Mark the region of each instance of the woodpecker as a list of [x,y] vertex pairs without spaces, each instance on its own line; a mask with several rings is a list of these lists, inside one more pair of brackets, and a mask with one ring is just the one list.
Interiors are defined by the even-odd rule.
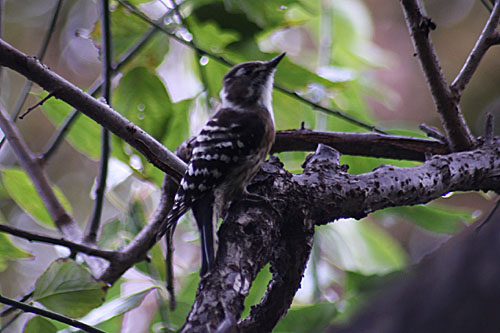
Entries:
[[246,187],[250,181],[257,173],[270,150],[275,137],[274,119],[272,105],[272,90],[276,67],[285,55],[284,53],[267,62],[257,61],[242,63],[233,67],[223,78],[223,87],[220,92],[221,104],[220,108],[204,126],[192,145],[192,156],[174,199],[173,207],[159,229],[158,238],[162,237],[168,229],[172,234],[178,219],[191,207],[201,235],[201,254],[202,262],[200,275],[204,276],[213,265],[214,259],[214,242],[213,238],[214,210],[218,216],[227,205],[244,195],[252,195],[247,192]]

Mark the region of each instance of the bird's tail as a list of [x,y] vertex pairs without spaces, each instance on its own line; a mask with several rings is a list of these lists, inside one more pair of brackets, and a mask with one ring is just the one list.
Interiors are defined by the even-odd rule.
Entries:
[[192,208],[200,233],[201,243],[201,257],[202,263],[200,273],[202,277],[210,270],[214,263],[214,248],[213,225],[213,203],[214,199],[213,194],[208,194],[194,204]]

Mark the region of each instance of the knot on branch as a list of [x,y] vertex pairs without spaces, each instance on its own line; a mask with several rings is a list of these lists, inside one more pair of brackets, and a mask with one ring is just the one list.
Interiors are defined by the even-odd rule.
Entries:
[[433,22],[431,18],[424,16],[422,16],[422,18],[419,24],[419,29],[426,34],[428,34],[431,30],[435,30],[437,27],[435,23]]
[[308,174],[314,172],[330,170],[338,171],[339,167],[342,171],[347,171],[348,165],[340,166],[340,153],[333,148],[322,144],[319,144],[314,154],[311,154],[306,157],[305,162],[301,165],[304,169],[304,174]]

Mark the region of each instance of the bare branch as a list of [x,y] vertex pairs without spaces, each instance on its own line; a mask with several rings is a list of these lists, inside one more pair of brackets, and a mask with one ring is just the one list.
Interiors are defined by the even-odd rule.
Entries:
[[497,30],[500,20],[500,1],[496,1],[489,18],[480,36],[459,73],[451,85],[452,92],[455,96],[457,100],[460,100],[463,91],[478,67],[480,62],[488,49],[498,41],[498,34]]
[[171,175],[177,179],[181,178],[185,169],[185,163],[178,158],[156,140],[139,127],[128,120],[104,103],[98,101],[46,67],[35,58],[27,55],[19,51],[4,41],[0,39],[0,65],[6,66],[19,73],[25,76],[49,92],[53,92],[55,97],[64,101],[88,116],[127,142],[145,156],[150,162],[163,171]]
[[2,303],[23,310],[21,311],[32,313],[64,323],[74,327],[79,328],[86,332],[95,333],[106,333],[101,330],[69,317],[47,310],[37,307],[32,306],[25,303],[19,302],[9,298],[0,295],[0,303]]
[[11,226],[3,224],[0,224],[0,232],[8,233],[8,234],[26,239],[29,241],[33,241],[50,244],[63,246],[69,249],[73,252],[78,252],[97,257],[105,259],[109,261],[115,260],[117,257],[117,251],[96,249],[85,245],[69,241],[61,238],[57,238],[46,236],[23,230],[15,228]]
[[22,138],[18,130],[9,118],[8,114],[0,102],[0,126],[20,164],[30,177],[50,216],[60,231],[68,238],[79,240],[82,235],[76,223],[73,219],[66,211],[56,196],[51,186],[47,176],[43,170],[37,159],[31,152]]
[[418,59],[423,70],[435,104],[452,151],[462,151],[471,149],[474,145],[475,141],[464,119],[460,109],[458,103],[446,81],[438,60],[433,44],[429,36],[429,32],[435,28],[435,24],[428,18],[424,16],[418,0],[400,0],[405,16],[406,21]]
[[425,154],[442,155],[450,152],[446,144],[433,140],[392,135],[387,135],[375,133],[357,133],[325,132],[302,129],[300,130],[290,130],[278,131],[276,135],[276,139],[272,149],[272,153],[291,151],[314,151],[318,144],[324,144],[330,146],[347,155],[356,155],[385,158],[413,160],[418,161],[425,161]]

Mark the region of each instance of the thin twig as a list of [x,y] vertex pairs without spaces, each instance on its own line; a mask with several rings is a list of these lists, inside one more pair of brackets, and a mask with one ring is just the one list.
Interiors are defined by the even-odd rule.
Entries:
[[45,206],[50,216],[59,230],[61,230],[65,236],[71,239],[80,239],[80,231],[76,223],[63,206],[55,194],[51,186],[47,176],[43,170],[38,160],[29,149],[14,124],[9,118],[8,114],[0,102],[0,126],[21,166],[28,174]]
[[[192,41],[188,41],[177,36],[166,28],[159,25],[153,21],[134,6],[128,2],[123,0],[118,0],[119,3],[131,11],[135,15],[151,25],[156,27],[169,36],[179,42],[197,51],[199,55],[205,55],[223,64],[231,67],[236,64],[228,60],[223,57],[207,51],[199,47]],[[363,128],[380,133],[386,133],[386,131],[377,126],[366,123],[341,111],[328,108],[322,106],[301,96],[295,92],[275,83],[274,87],[285,94],[310,106],[315,110],[318,110],[322,112],[342,118],[345,120]]]
[[[100,227],[106,187],[110,153],[110,132],[104,127],[102,127],[101,136],[101,153],[99,171],[96,181],[95,198],[93,209],[88,229],[85,237],[85,241],[95,245],[97,239],[97,235]],[[101,25],[102,45],[101,49],[102,67],[102,90],[104,102],[111,106],[111,88],[112,66],[112,46],[110,20],[109,0],[101,0]]]
[[425,76],[449,143],[452,150],[457,151],[470,150],[473,146],[475,141],[464,119],[458,104],[447,83],[441,68],[432,42],[429,35],[430,31],[435,28],[435,24],[428,18],[424,16],[422,9],[418,0],[401,0],[401,3],[410,35],[419,61]]
[[52,97],[53,97],[53,93],[49,93],[48,95],[34,105],[30,107],[26,110],[26,112],[19,116],[19,119],[25,119],[23,118],[33,110],[42,105],[49,99]]
[[[75,109],[74,108],[57,130],[52,139],[41,155],[41,159],[46,161],[51,158],[51,157],[63,141],[64,137],[71,127],[73,123],[77,120],[81,112]],[[159,31],[156,26],[152,26],[146,33],[139,38],[137,42],[124,52],[113,67],[113,76],[120,71],[120,69],[135,58],[143,48],[146,43],[150,41],[153,36]],[[89,94],[95,97],[102,87],[102,78],[88,90]],[[157,22],[160,24],[173,13],[173,10],[168,12],[161,18]]]
[[419,125],[419,129],[423,131],[428,137],[434,138],[444,143],[446,143],[447,142],[446,137],[439,132],[440,131],[427,125],[423,123]]
[[32,313],[64,323],[74,327],[79,328],[87,332],[94,333],[105,333],[105,332],[82,322],[66,316],[47,310],[37,307],[32,306],[28,304],[16,301],[12,299],[0,295],[0,303],[2,303],[22,310],[26,312]]
[[452,81],[451,88],[453,93],[459,101],[463,92],[463,91],[477,69],[483,57],[488,50],[495,42],[495,37],[500,20],[500,1],[496,1],[496,2],[485,26],[473,49],[469,55],[463,66],[453,82]]
[[50,244],[57,245],[65,247],[69,249],[73,252],[77,252],[105,259],[109,261],[115,260],[118,255],[116,251],[109,250],[105,250],[93,248],[82,244],[66,240],[62,238],[58,238],[37,234],[33,232],[19,229],[5,224],[0,224],[0,231],[17,237],[23,238],[31,242],[32,241]]
[[492,113],[488,112],[486,114],[485,131],[485,135],[484,135],[486,143],[490,143],[493,142],[494,136],[494,117]]
[[[18,298],[20,302],[24,302],[31,298],[33,296],[34,288],[31,288],[26,294]],[[1,310],[0,317],[3,318],[7,316],[11,313],[17,309],[11,307],[2,311]]]

